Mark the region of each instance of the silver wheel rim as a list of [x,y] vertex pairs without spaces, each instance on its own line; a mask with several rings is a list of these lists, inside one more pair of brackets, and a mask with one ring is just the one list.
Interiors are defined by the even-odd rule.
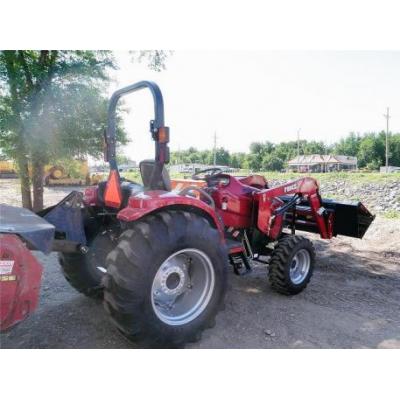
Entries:
[[151,301],[154,312],[160,320],[169,325],[183,325],[192,321],[200,315],[210,302],[214,290],[215,282],[215,275],[212,263],[208,256],[203,252],[197,249],[187,248],[174,253],[164,261],[158,270],[153,280],[151,294]]
[[305,279],[310,269],[311,260],[309,252],[305,249],[301,249],[296,253],[292,259],[290,267],[290,278],[293,284],[301,284]]

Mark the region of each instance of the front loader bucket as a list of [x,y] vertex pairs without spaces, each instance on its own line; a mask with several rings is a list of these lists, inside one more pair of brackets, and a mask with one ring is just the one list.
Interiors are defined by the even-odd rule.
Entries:
[[[367,209],[361,202],[354,202],[340,201],[328,199],[322,199],[322,205],[329,213],[333,214],[333,236],[342,235],[361,239],[364,235],[375,217]],[[303,200],[296,208],[295,229],[316,233],[320,233],[316,224],[310,207],[308,201]],[[292,213],[290,211],[285,214],[285,223],[291,226],[293,219]],[[293,196],[282,196],[280,197],[284,202],[288,202]]]
[[342,235],[361,239],[364,235],[375,217],[367,209],[361,202],[339,202],[334,200],[324,199],[322,203],[327,210],[333,210],[334,214],[334,226],[333,231],[334,235]]

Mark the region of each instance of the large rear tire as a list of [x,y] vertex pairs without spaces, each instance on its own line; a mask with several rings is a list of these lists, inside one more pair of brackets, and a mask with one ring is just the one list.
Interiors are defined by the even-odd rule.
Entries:
[[125,336],[132,340],[141,342],[144,346],[161,347],[182,347],[185,343],[199,340],[204,329],[214,326],[216,314],[221,307],[226,289],[228,260],[227,249],[222,243],[217,229],[213,228],[205,218],[184,211],[163,211],[155,215],[146,217],[134,224],[120,236],[119,243],[107,258],[107,273],[104,278],[104,306],[113,322]]
[[279,293],[287,295],[292,295],[297,294],[304,290],[308,284],[312,276],[315,262],[315,251],[311,241],[304,237],[295,235],[285,236],[279,240],[277,245],[274,250],[269,265],[269,280],[272,288]]
[[90,240],[89,247],[89,251],[85,254],[63,253],[59,253],[59,260],[63,274],[68,282],[73,287],[79,292],[91,298],[102,298],[103,288],[102,283],[102,279],[106,271],[106,258],[109,253],[114,248],[115,244],[112,240],[108,231],[104,231],[96,235]]

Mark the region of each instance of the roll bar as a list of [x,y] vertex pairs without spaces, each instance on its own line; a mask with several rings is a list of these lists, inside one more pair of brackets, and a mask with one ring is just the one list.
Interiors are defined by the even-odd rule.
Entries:
[[116,107],[119,100],[124,95],[148,88],[152,94],[154,105],[154,120],[150,120],[150,131],[155,142],[155,160],[159,167],[169,162],[169,151],[167,143],[169,142],[169,128],[164,126],[164,107],[162,94],[160,89],[156,83],[149,81],[141,81],[120,89],[113,93],[110,100],[108,108],[107,125],[107,129],[105,133],[105,161],[109,162],[111,170],[118,170],[116,159]]

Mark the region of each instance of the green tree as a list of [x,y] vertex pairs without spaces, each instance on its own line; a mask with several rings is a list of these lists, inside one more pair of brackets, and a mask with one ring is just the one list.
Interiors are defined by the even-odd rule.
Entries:
[[230,165],[230,152],[222,147],[221,147],[216,150],[216,164],[219,165]]
[[284,165],[284,161],[275,154],[274,153],[270,153],[265,155],[262,160],[262,170],[269,171],[280,171],[283,169]]
[[379,134],[371,133],[365,134],[361,139],[358,150],[357,154],[358,160],[358,165],[361,167],[367,167],[370,169],[377,169],[385,163],[385,139],[384,132]]
[[234,168],[245,168],[246,153],[240,152],[236,153],[232,153],[231,156],[230,166]]
[[260,171],[262,168],[262,159],[259,154],[250,153],[247,157],[245,165],[248,168],[254,171]]
[[304,155],[321,154],[326,154],[326,148],[323,142],[311,141],[310,142],[306,141],[303,145],[303,153]]
[[389,139],[389,147],[390,157],[389,161],[390,165],[399,166],[400,166],[400,133],[396,133],[398,134],[391,135]]
[[256,154],[260,154],[264,155],[264,154],[273,152],[274,148],[274,144],[270,142],[266,141],[267,142],[254,142],[250,144],[250,153]]
[[332,155],[333,154],[340,155],[357,156],[358,153],[361,140],[361,136],[354,133],[355,132],[350,132],[346,137],[341,139],[338,143],[334,144],[331,150]]
[[213,162],[213,152],[210,150],[204,150],[200,152],[200,162],[203,164],[212,164]]
[[[297,156],[297,142],[293,141],[289,141],[291,142],[282,142],[276,145],[275,148],[275,154],[280,158],[286,162],[292,159]],[[300,154],[302,154],[302,151],[300,151]]]
[[[106,121],[107,99],[103,97],[108,79],[108,71],[117,67],[111,51],[104,51],[13,50],[0,52],[0,143],[2,151],[17,162],[20,178],[23,207],[38,210],[43,207],[43,186],[44,164],[61,156],[83,156],[88,154],[100,156],[102,148],[102,134]],[[117,134],[120,142],[125,142],[124,132],[119,127]],[[149,52],[141,56],[150,61],[155,53]],[[159,65],[160,60],[159,56],[154,65]],[[33,188],[33,203],[31,193],[31,183]],[[31,166],[32,174],[28,171]]]
[[262,169],[263,158],[268,154],[271,154],[274,150],[275,146],[271,142],[265,141],[267,142],[254,142],[250,144],[250,155],[248,156],[247,163],[248,167],[253,170],[258,171]]
[[[324,154],[328,153],[340,155],[358,156],[360,167],[367,167],[371,169],[378,169],[380,165],[384,165],[385,151],[385,132],[378,133],[369,133],[362,135],[351,133],[339,141],[328,148],[323,142],[302,140],[300,143],[300,154]],[[284,166],[286,162],[294,158],[297,154],[297,140],[275,144],[268,142],[254,142],[250,144],[250,153],[231,153],[227,150],[222,148],[218,149],[217,154],[217,163],[227,165],[236,168],[243,168],[250,169],[254,171],[267,170],[281,170]],[[173,163],[192,162],[198,162],[204,164],[213,164],[213,152],[210,150],[199,151],[195,148],[191,148],[177,152],[172,152],[171,159]],[[390,157],[390,165],[400,165],[400,133],[390,135],[389,141]]]
[[173,53],[173,51],[157,50],[142,50],[140,51],[132,51],[130,52],[132,56],[132,61],[146,62],[149,69],[159,72],[166,69],[166,61]]

